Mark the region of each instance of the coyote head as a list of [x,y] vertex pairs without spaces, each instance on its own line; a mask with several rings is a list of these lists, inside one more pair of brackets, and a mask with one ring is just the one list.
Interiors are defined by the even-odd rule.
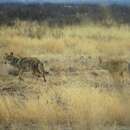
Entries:
[[4,64],[10,63],[9,64],[13,61],[14,57],[14,56],[13,52],[10,52],[10,54],[6,53],[5,53],[3,58],[4,60]]

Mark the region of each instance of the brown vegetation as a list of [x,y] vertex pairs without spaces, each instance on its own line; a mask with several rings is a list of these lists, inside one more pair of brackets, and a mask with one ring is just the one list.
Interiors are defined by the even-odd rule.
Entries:
[[[0,55],[1,59],[0,66],[0,116],[1,129],[5,130],[8,128],[14,130],[24,129],[53,130],[57,129],[64,130],[62,129],[83,130],[102,130],[124,128],[129,129],[130,115],[130,87],[129,89],[130,80],[129,75],[125,73],[124,77],[127,81],[123,82],[118,82],[118,86],[115,81],[117,79],[112,77],[112,73],[117,72],[126,71],[129,64],[123,61],[129,61],[130,56],[129,52],[130,46],[129,26],[122,25],[121,27],[113,26],[109,28],[99,25],[90,24],[90,25],[83,24],[79,26],[65,26],[63,29],[55,27],[51,28],[45,24],[40,25],[36,22],[32,23],[28,22],[22,22],[18,21],[13,27],[5,26],[0,26]],[[47,61],[45,64],[45,68],[49,70],[49,74],[47,77],[47,81],[45,84],[42,79],[34,80],[30,73],[24,73],[25,81],[19,81],[14,75],[10,75],[10,72],[15,72],[15,68],[9,65],[3,65],[2,62],[3,53],[13,51],[18,55],[23,56],[36,57],[42,61]],[[99,62],[98,56],[105,57]],[[116,73],[116,78],[119,75]]]

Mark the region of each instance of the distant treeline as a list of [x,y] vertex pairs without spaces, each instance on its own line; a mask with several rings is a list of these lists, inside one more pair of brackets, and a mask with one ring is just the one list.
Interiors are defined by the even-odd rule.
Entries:
[[13,25],[17,19],[18,20],[30,21],[45,22],[45,21],[51,26],[55,25],[74,24],[78,24],[84,21],[86,22],[101,23],[107,25],[111,25],[114,21],[114,23],[123,24],[130,24],[130,7],[128,6],[114,5],[108,6],[98,5],[84,4],[86,5],[67,4],[42,4],[44,5],[36,4],[28,4],[30,5],[22,4],[0,4],[0,24],[4,24]]

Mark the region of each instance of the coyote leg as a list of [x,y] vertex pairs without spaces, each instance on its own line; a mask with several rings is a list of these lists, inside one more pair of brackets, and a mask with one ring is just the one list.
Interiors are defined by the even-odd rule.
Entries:
[[44,72],[43,73],[44,82],[46,82],[46,80]]
[[23,69],[19,70],[19,72],[18,76],[19,80],[23,80],[22,76],[23,74],[23,70],[21,70]]

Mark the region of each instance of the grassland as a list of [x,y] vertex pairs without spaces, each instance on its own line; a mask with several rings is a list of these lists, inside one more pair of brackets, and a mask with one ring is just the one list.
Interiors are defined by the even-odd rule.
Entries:
[[[15,25],[11,27],[7,26],[0,26],[0,58],[1,56],[0,72],[0,129],[9,129],[15,130],[19,129],[26,130],[24,129],[52,130],[62,130],[66,129],[79,130],[105,130],[110,129],[114,130],[121,129],[130,129],[130,90],[129,86],[130,82],[129,72],[126,72],[124,77],[115,79],[110,72],[109,69],[105,69],[100,66],[98,57],[100,56],[104,60],[114,59],[117,60],[121,59],[130,61],[130,27],[126,25],[119,26],[115,25],[108,28],[102,25],[86,24],[71,26],[65,26],[61,28],[56,26],[51,28],[45,23],[41,24],[17,21]],[[47,83],[44,83],[42,79],[35,80],[28,72],[24,77],[25,81],[19,81],[17,77],[9,74],[10,72],[15,70],[11,66],[2,64],[2,57],[5,52],[9,52],[12,51],[19,56],[31,56],[39,58],[41,61],[45,62],[45,67],[50,73],[47,77]],[[116,77],[120,76],[116,72]],[[125,83],[121,81],[125,79]]]

